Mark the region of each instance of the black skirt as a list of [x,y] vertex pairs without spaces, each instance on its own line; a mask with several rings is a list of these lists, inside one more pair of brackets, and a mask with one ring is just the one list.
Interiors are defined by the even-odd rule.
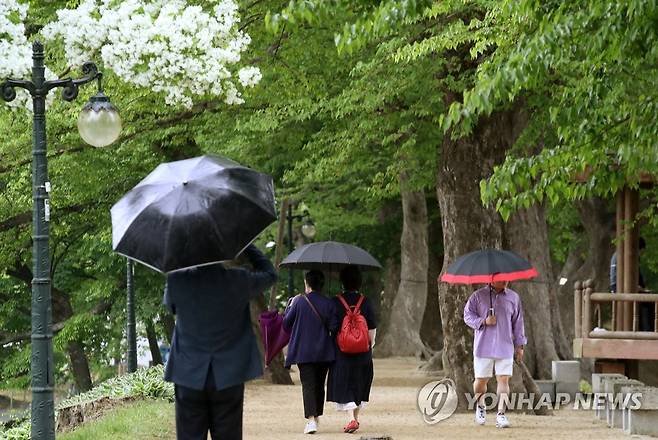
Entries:
[[355,355],[345,354],[337,350],[336,355],[336,360],[330,369],[328,377],[327,390],[327,401],[335,402],[341,404],[346,404],[352,402],[359,406],[362,402],[368,402],[371,387],[373,379],[373,369],[372,352],[357,354]]

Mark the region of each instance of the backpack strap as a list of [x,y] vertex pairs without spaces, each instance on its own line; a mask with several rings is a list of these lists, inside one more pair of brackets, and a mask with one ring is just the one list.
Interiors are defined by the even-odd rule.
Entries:
[[325,320],[310,300],[306,294],[301,295],[303,296],[313,311],[314,313],[320,321],[327,332],[329,332],[329,330],[325,321]]
[[348,314],[356,313],[360,313],[360,308],[362,304],[365,299],[365,296],[361,294],[355,306],[349,306],[345,299],[344,299],[342,295],[337,295],[337,296],[341,303],[342,303]]
[[365,299],[365,296],[361,294],[355,306],[354,311],[356,313],[360,312],[360,310],[361,306]]
[[346,313],[351,314],[352,312],[351,308],[350,307],[347,303],[342,294],[338,294],[337,297],[344,307],[346,311]]

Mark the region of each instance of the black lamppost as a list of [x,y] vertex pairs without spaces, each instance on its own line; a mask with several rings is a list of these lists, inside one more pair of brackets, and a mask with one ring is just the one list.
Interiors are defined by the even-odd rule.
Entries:
[[[292,203],[288,207],[287,219],[288,225],[288,241],[289,253],[294,252],[293,233],[293,224],[294,220],[303,220],[304,222],[301,228],[302,234],[307,238],[312,239],[315,235],[316,229],[311,217],[307,209],[303,209],[302,214],[294,215],[293,216]],[[294,282],[292,269],[288,269],[288,295],[290,299],[294,294]]]
[[0,96],[6,101],[13,101],[16,96],[15,88],[24,88],[31,94],[33,105],[33,145],[32,149],[33,215],[33,267],[31,319],[32,326],[31,385],[32,392],[31,413],[31,440],[55,439],[54,406],[54,376],[51,283],[50,273],[49,236],[50,207],[49,200],[50,184],[48,180],[47,163],[45,103],[48,93],[55,88],[62,88],[62,98],[69,102],[77,98],[79,86],[98,79],[99,91],[83,109],[78,121],[78,128],[84,140],[97,147],[109,145],[117,139],[121,128],[121,123],[115,108],[109,103],[109,99],[102,93],[101,82],[102,75],[93,63],[85,63],[82,68],[83,78],[75,80],[69,78],[45,81],[44,46],[38,41],[33,44],[33,64],[31,81],[8,79],[0,85]]
[[128,344],[127,356],[128,372],[133,373],[137,371],[137,355],[136,332],[135,304],[134,297],[134,263],[132,259],[127,258],[127,268],[126,272],[127,290],[127,301],[126,305],[127,311],[127,325],[126,336]]

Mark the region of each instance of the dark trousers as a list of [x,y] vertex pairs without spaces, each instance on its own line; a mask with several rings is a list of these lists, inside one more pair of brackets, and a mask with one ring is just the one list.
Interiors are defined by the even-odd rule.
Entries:
[[211,369],[204,390],[196,390],[175,384],[175,404],[177,440],[206,440],[209,430],[213,440],[242,440],[242,428],[244,389],[244,384],[237,385],[226,389],[216,390]]
[[304,417],[307,418],[317,416],[321,416],[323,412],[325,396],[325,384],[330,363],[306,363],[298,364],[302,386],[303,401],[304,407]]

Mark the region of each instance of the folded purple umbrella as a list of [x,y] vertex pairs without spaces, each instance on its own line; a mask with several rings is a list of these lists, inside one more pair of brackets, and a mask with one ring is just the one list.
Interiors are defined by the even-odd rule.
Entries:
[[285,330],[283,326],[283,316],[277,310],[262,312],[259,316],[259,320],[263,342],[265,355],[265,363],[267,367],[276,356],[287,345],[290,339],[290,333]]

